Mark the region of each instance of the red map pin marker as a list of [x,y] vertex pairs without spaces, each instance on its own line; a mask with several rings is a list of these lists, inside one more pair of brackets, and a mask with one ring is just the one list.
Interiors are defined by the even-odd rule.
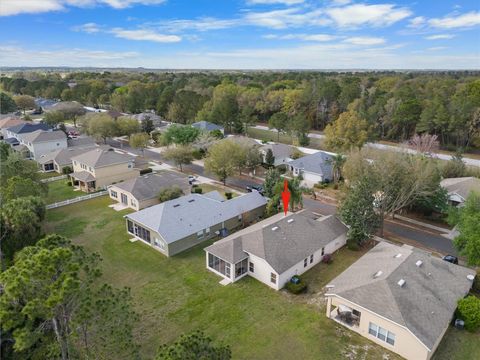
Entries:
[[286,216],[288,209],[289,202],[290,198],[290,193],[288,189],[288,183],[287,179],[284,179],[284,189],[281,195],[282,195],[283,206],[285,215]]

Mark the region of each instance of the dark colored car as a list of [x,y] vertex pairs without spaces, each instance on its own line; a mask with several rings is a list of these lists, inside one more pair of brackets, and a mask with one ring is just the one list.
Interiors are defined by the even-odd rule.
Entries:
[[246,189],[249,192],[256,191],[263,195],[264,190],[262,186],[260,185],[249,185],[251,186],[247,186]]
[[451,255],[447,255],[442,258],[443,260],[454,264],[458,264],[458,258],[455,256]]

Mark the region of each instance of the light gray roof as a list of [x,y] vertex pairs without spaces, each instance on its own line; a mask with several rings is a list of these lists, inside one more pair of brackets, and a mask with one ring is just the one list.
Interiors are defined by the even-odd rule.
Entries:
[[298,159],[288,162],[288,166],[289,165],[299,169],[309,172],[322,175],[331,178],[332,176],[332,166],[329,161],[332,157],[332,156],[322,151],[313,154],[307,155]]
[[83,136],[81,137],[70,139],[67,140],[68,147],[81,147],[92,146],[92,147],[96,145],[96,143],[94,139],[88,136]]
[[[342,235],[346,234],[348,228],[334,216],[328,216],[315,220],[308,217],[302,212],[297,213],[289,213],[286,217],[281,213],[255,224],[209,246],[205,250],[227,261],[234,263],[237,259],[242,258],[242,253],[250,253],[263,259],[278,273],[282,273]],[[240,249],[237,245],[227,243],[240,241],[242,245]]]
[[197,128],[201,130],[211,131],[216,130],[223,130],[223,127],[213,123],[206,121],[198,121],[200,122],[192,123],[191,126]]
[[98,149],[94,149],[79,155],[72,157],[72,159],[88,166],[94,167],[94,168],[130,162],[133,162],[134,157],[116,152],[112,150],[107,150],[99,148]]
[[66,134],[62,131],[50,131],[38,130],[31,133],[26,134],[23,138],[25,141],[32,143],[36,143],[53,141],[64,140],[66,139]]
[[72,157],[74,157],[90,151],[96,148],[96,144],[92,144],[94,145],[82,147],[78,146],[74,147],[69,147],[65,149],[58,149],[48,153],[41,155],[39,159],[35,160],[42,165],[51,161],[55,161],[58,165],[62,166],[71,165],[72,161]]
[[289,158],[294,150],[294,147],[284,144],[280,144],[276,143],[278,144],[269,144],[263,145],[261,149],[265,151],[265,153],[269,149],[271,149],[274,157],[277,158]]
[[[467,274],[475,275],[475,271],[461,266],[455,265],[437,258],[426,252],[407,246],[398,246],[385,242],[381,242],[358,260],[329,284],[334,286],[328,290],[328,294],[335,294],[409,329],[427,348],[432,349],[449,323],[457,306],[457,301],[465,296],[472,285],[472,281],[467,279]],[[406,283],[401,287],[398,283],[402,278]],[[382,272],[379,276],[373,277],[378,271]],[[419,261],[423,263],[419,266],[415,265]]]
[[130,193],[139,201],[156,198],[162,189],[177,186],[185,192],[189,189],[188,179],[186,175],[173,172],[166,171],[158,174],[149,174],[131,179],[111,186],[116,187]]
[[449,194],[457,194],[464,199],[468,198],[469,193],[473,191],[480,192],[480,179],[473,177],[461,177],[459,178],[451,178],[443,179],[440,183],[441,186],[447,190]]
[[171,243],[196,233],[201,230],[221,223],[244,213],[266,205],[266,199],[256,192],[251,192],[223,202],[212,199],[211,197],[198,194],[191,194],[150,207],[128,215],[126,217],[142,225],[159,233],[167,243]]
[[81,171],[77,172],[74,172],[69,175],[80,181],[87,182],[95,181],[95,177],[93,175],[86,171]]

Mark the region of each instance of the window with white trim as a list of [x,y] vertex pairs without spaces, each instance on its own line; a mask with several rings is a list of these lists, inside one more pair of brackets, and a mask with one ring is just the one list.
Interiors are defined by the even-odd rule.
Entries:
[[117,192],[113,190],[111,190],[111,197],[115,198],[115,200],[118,196]]
[[203,230],[201,230],[197,232],[197,238],[203,238],[204,233]]
[[254,273],[254,263],[250,262],[249,263],[249,271],[253,273]]
[[308,263],[308,258],[305,258],[304,261],[304,267],[307,267]]
[[310,264],[313,263],[314,255],[312,255],[314,254],[310,255]]
[[369,334],[383,341],[384,341],[393,346],[395,343],[395,334],[375,324],[370,322],[369,325]]
[[271,282],[274,284],[276,284],[277,280],[277,277],[275,273],[271,273]]
[[325,247],[322,247],[321,251],[321,255],[322,257],[325,253]]

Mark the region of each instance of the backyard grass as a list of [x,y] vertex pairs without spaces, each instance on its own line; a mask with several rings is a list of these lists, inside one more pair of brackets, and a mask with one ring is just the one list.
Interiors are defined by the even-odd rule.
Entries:
[[[248,128],[247,132],[250,137],[261,140],[269,141],[278,142],[290,145],[292,145],[292,139],[290,135],[286,134],[280,134],[279,140],[276,132],[254,128]],[[309,144],[307,147],[316,149],[321,150],[326,150],[321,139],[313,138],[309,138]]]
[[226,200],[225,192],[232,192],[232,197],[236,197],[237,195],[236,193],[228,189],[223,188],[223,187],[207,183],[201,183],[203,184],[198,184],[197,187],[202,189],[202,194],[205,194],[212,191],[218,191]]
[[46,232],[56,232],[71,238],[74,242],[85,246],[87,250],[98,252],[103,258],[104,279],[118,287],[126,286],[130,287],[140,319],[135,328],[135,335],[141,346],[142,357],[146,359],[152,358],[160,344],[174,341],[182,333],[200,329],[217,341],[232,345],[233,359],[384,359],[387,355],[389,360],[400,359],[395,355],[326,318],[323,294],[319,293],[323,286],[361,255],[345,249],[335,256],[332,265],[319,265],[304,275],[309,287],[309,293],[298,297],[291,295],[284,291],[277,292],[249,277],[229,286],[221,286],[219,277],[205,269],[205,255],[203,249],[209,242],[169,259],[141,242],[129,243],[123,217],[129,210],[117,212],[108,207],[110,199],[103,197],[47,211]]
[[68,179],[60,179],[62,180],[53,181],[48,183],[48,194],[45,199],[45,204],[50,204],[81,196],[86,195],[86,193],[79,191],[74,191],[74,187],[66,185]]
[[62,175],[54,171],[51,172],[39,172],[40,179],[45,179],[53,177],[61,176]]

